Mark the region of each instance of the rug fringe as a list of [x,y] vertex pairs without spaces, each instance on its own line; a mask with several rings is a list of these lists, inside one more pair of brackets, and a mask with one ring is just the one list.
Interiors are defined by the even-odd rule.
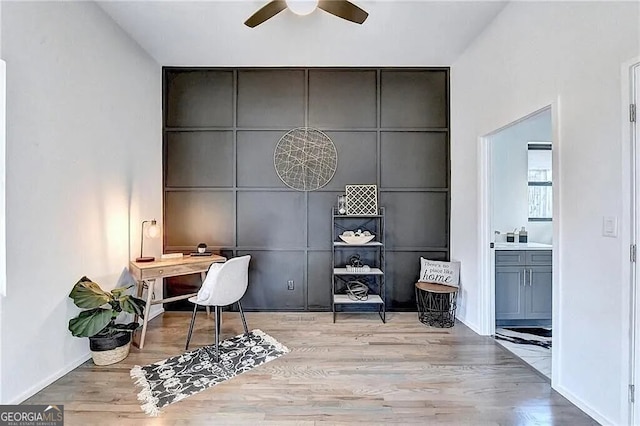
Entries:
[[142,410],[149,416],[158,416],[160,412],[159,408],[157,407],[158,399],[152,395],[150,384],[146,378],[145,372],[139,365],[135,365],[130,372],[131,379],[135,379],[135,385],[139,386],[141,389],[137,396],[138,401],[144,402],[141,406]]
[[255,329],[250,332],[259,336],[265,341],[272,345],[278,350],[283,352],[284,353],[289,353],[290,351],[288,348],[276,340],[276,339],[260,330],[261,329]]

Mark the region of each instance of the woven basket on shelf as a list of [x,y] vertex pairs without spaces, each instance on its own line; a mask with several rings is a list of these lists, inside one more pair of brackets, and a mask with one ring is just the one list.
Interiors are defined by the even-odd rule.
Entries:
[[100,366],[109,365],[119,362],[126,358],[128,356],[130,349],[130,343],[127,343],[126,345],[113,349],[105,351],[91,351],[92,357],[95,364]]

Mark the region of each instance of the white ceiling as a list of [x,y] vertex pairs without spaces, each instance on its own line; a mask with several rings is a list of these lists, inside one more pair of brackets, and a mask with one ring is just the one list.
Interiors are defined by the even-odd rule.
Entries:
[[246,27],[243,22],[269,0],[219,1],[103,1],[97,2],[130,36],[160,64],[166,66],[423,66],[450,65],[483,30],[506,5],[506,1],[387,1],[356,0],[352,1],[370,14],[363,25],[354,24],[318,10],[307,16],[296,16],[287,9],[254,29]]

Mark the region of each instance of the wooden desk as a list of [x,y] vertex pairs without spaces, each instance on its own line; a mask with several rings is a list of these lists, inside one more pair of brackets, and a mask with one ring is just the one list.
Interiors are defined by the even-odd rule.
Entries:
[[[142,325],[142,329],[139,335],[139,339],[136,343],[137,330],[134,336],[133,341],[135,345],[143,349],[150,309],[152,305],[186,299],[196,295],[197,293],[188,294],[167,298],[159,299],[155,299],[154,292],[154,287],[156,280],[161,280],[165,278],[191,274],[200,273],[203,283],[210,264],[218,262],[225,262],[227,258],[213,254],[212,256],[201,257],[195,256],[194,257],[186,256],[178,259],[158,260],[151,262],[139,262],[131,261],[129,265],[130,272],[137,282],[137,297],[142,298],[144,289],[147,289],[145,310]],[[135,316],[134,321],[138,322],[138,316]]]

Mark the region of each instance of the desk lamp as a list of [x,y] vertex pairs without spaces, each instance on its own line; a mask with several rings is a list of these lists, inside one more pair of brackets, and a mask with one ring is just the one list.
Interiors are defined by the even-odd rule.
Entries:
[[141,240],[140,257],[136,258],[135,262],[150,262],[155,260],[155,257],[149,256],[143,256],[143,247],[145,232],[145,223],[151,223],[146,229],[146,235],[150,238],[156,238],[160,234],[160,230],[156,220],[154,219],[152,220],[146,220],[142,222],[141,227]]

